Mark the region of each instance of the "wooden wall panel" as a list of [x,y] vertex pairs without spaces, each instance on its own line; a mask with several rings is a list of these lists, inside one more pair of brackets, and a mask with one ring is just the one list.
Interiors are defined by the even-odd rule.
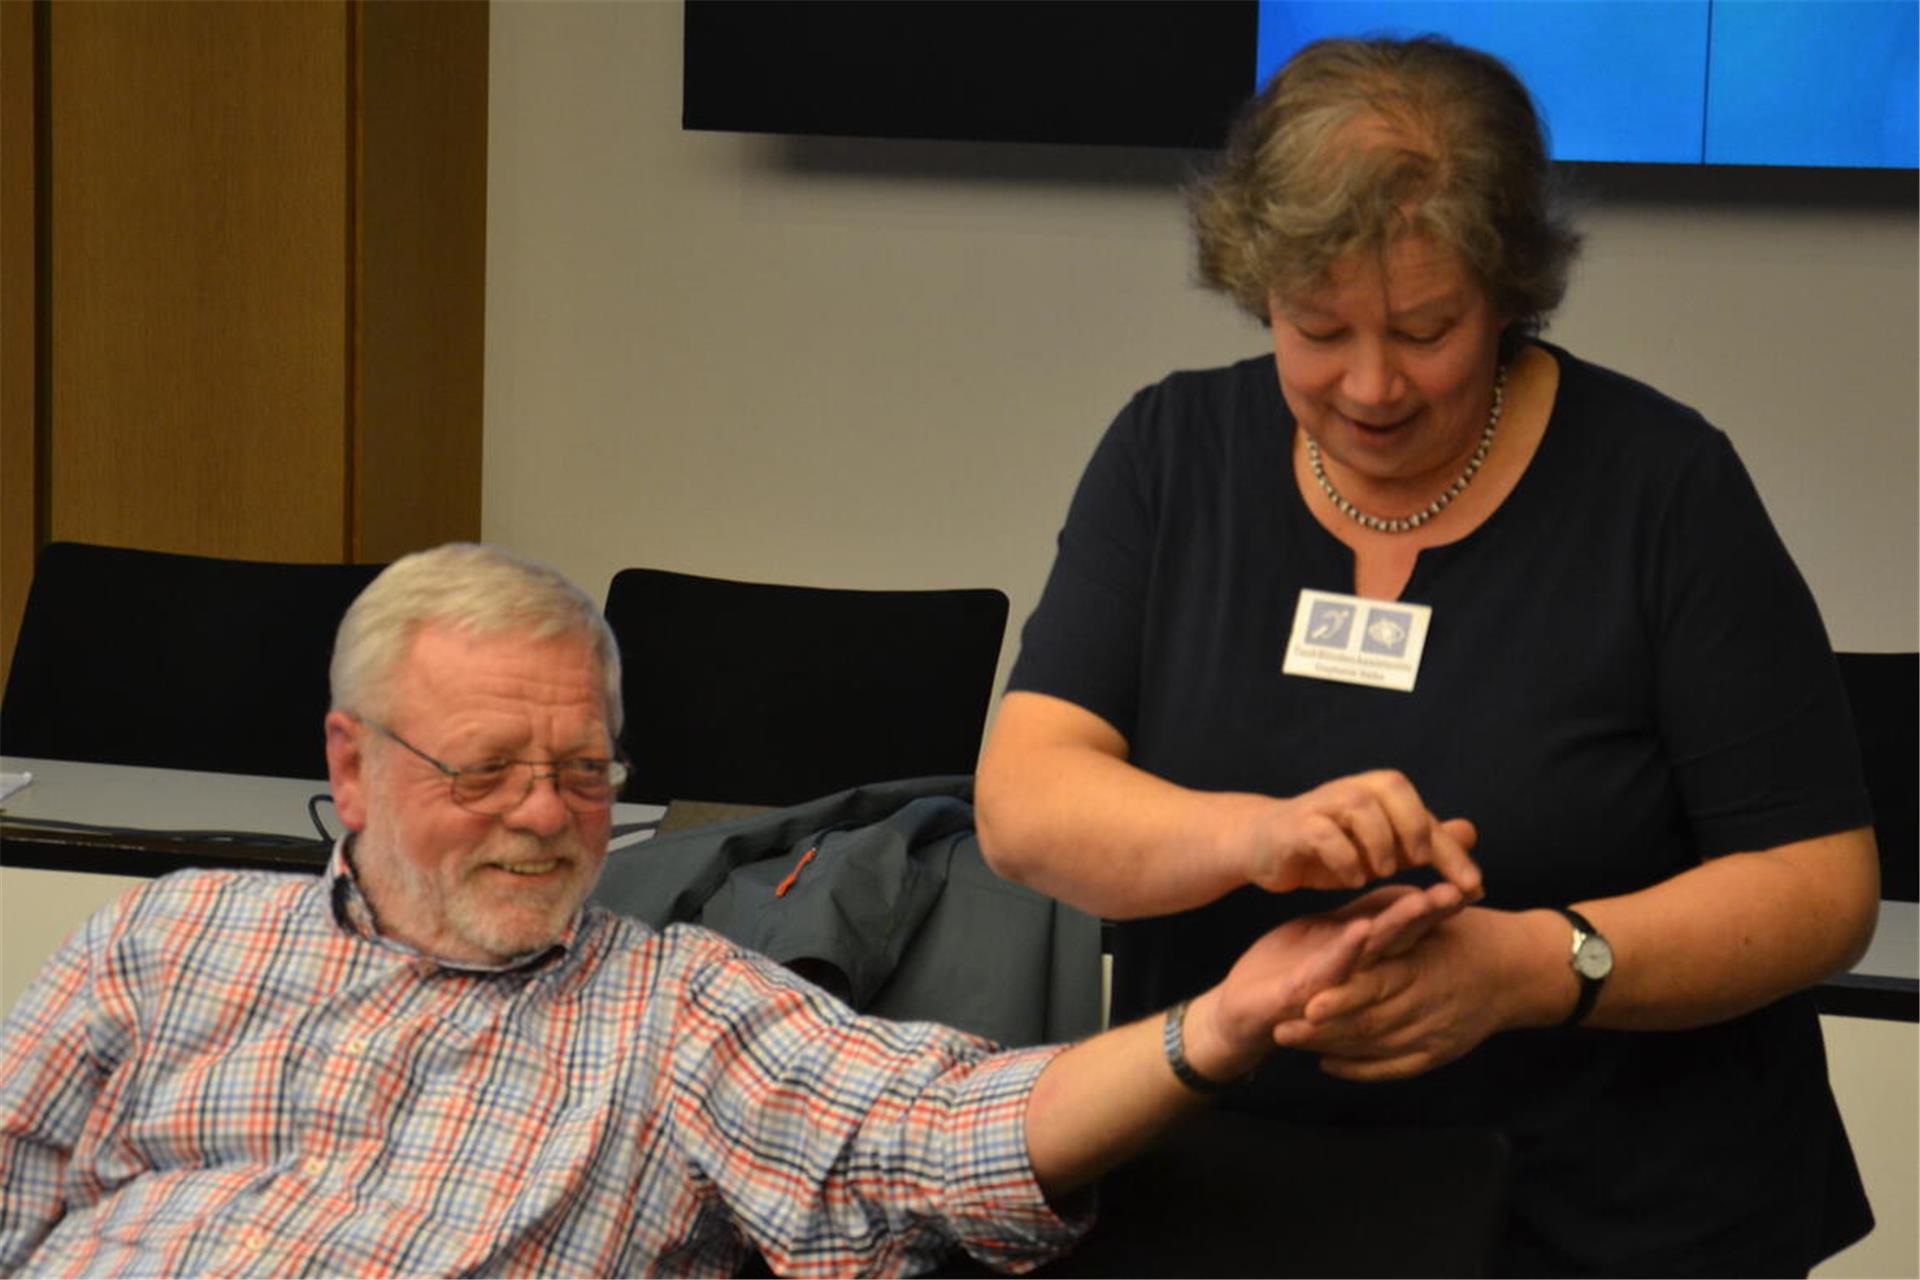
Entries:
[[343,3],[193,3],[51,5],[47,95],[51,141],[50,452],[47,493],[50,536],[241,558],[327,561],[345,557],[348,324],[349,11]]
[[8,671],[36,551],[36,335],[35,132],[33,7],[25,0],[0,0],[0,681]]
[[374,563],[451,539],[478,539],[480,520],[484,338],[488,11],[484,0],[446,0],[434,4],[370,3],[360,7],[362,162],[358,184],[360,232],[356,282],[361,335],[351,558]]
[[7,659],[38,544],[51,537],[236,558],[299,561],[386,560],[423,545],[480,535],[489,8],[485,0],[88,3],[0,0],[0,58],[4,59],[0,276],[0,664]]

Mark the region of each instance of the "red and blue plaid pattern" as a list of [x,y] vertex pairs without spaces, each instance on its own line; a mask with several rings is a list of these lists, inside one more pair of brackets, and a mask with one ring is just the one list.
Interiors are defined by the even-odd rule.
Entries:
[[1024,1105],[1050,1049],[995,1055],[987,1043],[940,1027],[865,1019],[768,961],[699,928],[661,932],[590,906],[559,946],[523,966],[493,972],[449,967],[372,936],[339,851],[325,879],[228,872],[183,872],[139,889],[95,917],[57,954],[0,1030],[0,1274],[536,1275],[733,1274],[756,1247],[778,1273],[908,1273],[933,1267],[956,1243],[992,1266],[1024,1269],[1067,1246],[1085,1224],[1056,1217],[1034,1183],[1024,1143]]

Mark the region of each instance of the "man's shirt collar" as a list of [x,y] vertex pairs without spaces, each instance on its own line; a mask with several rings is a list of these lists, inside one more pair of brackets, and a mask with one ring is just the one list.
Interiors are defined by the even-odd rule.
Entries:
[[555,942],[497,965],[448,960],[425,952],[382,933],[374,911],[357,879],[350,846],[355,836],[350,833],[336,841],[325,874],[329,899],[336,924],[344,931],[386,949],[452,971],[477,974],[497,974],[516,973],[540,968],[570,952],[581,923],[581,914],[578,910]]

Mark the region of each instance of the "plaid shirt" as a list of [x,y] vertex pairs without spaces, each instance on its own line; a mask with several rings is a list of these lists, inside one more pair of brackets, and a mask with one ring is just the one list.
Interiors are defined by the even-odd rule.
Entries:
[[770,962],[697,927],[663,931],[588,906],[553,949],[504,970],[444,965],[380,937],[338,848],[325,878],[193,871],[154,881],[98,914],[61,949],[0,1029],[0,1274],[733,1274],[757,1246],[778,1273],[903,1273],[933,1267],[956,1241],[987,1264],[1021,1269],[1061,1250],[1083,1228],[1051,1213],[1032,1177],[1023,1136],[1027,1095],[1052,1050],[993,1055],[986,1042],[939,1027],[864,1019]]

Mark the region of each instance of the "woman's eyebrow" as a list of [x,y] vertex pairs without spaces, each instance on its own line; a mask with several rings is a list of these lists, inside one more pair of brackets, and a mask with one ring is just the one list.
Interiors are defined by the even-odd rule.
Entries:
[[1431,316],[1449,316],[1465,309],[1463,297],[1458,290],[1451,290],[1389,312],[1390,318],[1396,322],[1425,319]]
[[1301,318],[1331,321],[1336,318],[1333,313],[1311,302],[1303,300],[1290,300],[1282,299],[1279,309],[1291,318]]

